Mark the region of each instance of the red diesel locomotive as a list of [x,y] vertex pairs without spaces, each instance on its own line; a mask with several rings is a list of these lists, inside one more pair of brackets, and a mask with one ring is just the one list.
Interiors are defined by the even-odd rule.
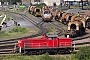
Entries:
[[68,53],[72,52],[73,48],[72,50],[72,39],[70,38],[58,38],[58,36],[56,35],[44,35],[43,38],[29,38],[23,39],[18,41],[18,46],[20,54],[21,53],[27,53],[27,52],[31,54],[36,53],[34,54],[43,53],[49,52],[60,53],[64,53],[62,52],[67,53]]

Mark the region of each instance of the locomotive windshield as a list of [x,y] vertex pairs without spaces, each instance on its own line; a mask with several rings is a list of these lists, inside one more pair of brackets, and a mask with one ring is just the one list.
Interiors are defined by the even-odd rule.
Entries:
[[49,37],[50,40],[55,40],[56,37]]
[[44,14],[50,14],[50,12],[49,11],[45,11]]
[[59,36],[57,35],[47,35],[47,37],[51,40],[53,40]]

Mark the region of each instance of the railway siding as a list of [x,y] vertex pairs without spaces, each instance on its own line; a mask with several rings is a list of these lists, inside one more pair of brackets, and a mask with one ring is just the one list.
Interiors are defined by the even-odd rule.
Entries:
[[[44,30],[37,34],[29,36],[28,37],[17,38],[17,40],[16,39],[12,39],[13,41],[6,40],[6,41],[3,40],[1,43],[2,44],[1,47],[3,47],[4,46],[5,47],[5,46],[11,46],[11,47],[14,47],[17,42],[17,40],[22,39],[22,38],[28,38],[28,37],[31,37],[32,38],[32,37],[35,37],[39,35],[42,35],[42,32],[43,34],[46,33],[47,31],[46,31],[47,29],[45,29],[44,27],[42,27],[42,25],[43,23],[40,23],[40,21],[36,17],[30,17],[30,18],[28,18],[29,17],[29,15],[26,16],[25,14],[21,14],[21,13],[15,13],[15,14],[18,14],[22,16],[25,20],[34,20],[32,21],[34,23],[34,25],[36,25],[38,28],[40,28],[41,30]],[[85,44],[89,45],[90,41],[89,39],[90,36],[87,37],[86,35],[87,39],[85,39],[85,37],[83,37],[81,38],[80,36],[79,38],[75,38],[75,39],[73,39],[73,44],[75,44],[76,45],[76,47],[80,47],[83,46]],[[10,49],[7,49],[7,52],[8,50],[13,50],[13,48]],[[14,43],[14,40],[16,40]],[[84,39],[82,40],[82,39]],[[5,44],[5,43],[7,43]],[[5,53],[3,52],[3,53]],[[35,19],[34,18],[35,18]],[[35,22],[34,22],[35,21]],[[40,24],[39,23],[40,23]],[[57,27],[58,28],[58,27]],[[44,33],[43,32],[44,32]],[[12,43],[13,42],[13,43]],[[11,43],[12,43],[12,44]],[[2,50],[2,49],[1,49]],[[1,53],[2,53],[2,52]]]
[[[30,38],[34,37],[47,33],[47,29],[43,28],[42,25],[37,25],[38,23],[33,19],[29,17],[24,14],[16,13],[12,13],[15,14],[20,15],[22,17],[27,21],[31,23],[36,26],[36,27],[40,29],[40,30],[41,31],[36,34],[34,34],[30,36],[24,37],[12,39],[5,40],[1,40],[0,44],[1,42],[0,46],[0,50],[1,48],[0,54],[4,54],[7,53],[5,54],[9,53],[8,54],[12,53],[12,52],[14,49],[15,44],[17,43],[19,39],[25,38],[29,38],[30,37]],[[5,11],[5,13],[6,13],[6,12]],[[10,13],[10,12],[9,11],[9,13]]]
[[89,43],[90,45],[90,38],[86,38],[86,39],[73,41],[73,44],[80,44]]

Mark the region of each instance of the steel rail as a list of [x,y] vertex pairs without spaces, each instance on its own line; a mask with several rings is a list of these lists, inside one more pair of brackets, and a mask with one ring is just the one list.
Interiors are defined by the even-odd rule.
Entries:
[[[44,28],[43,28],[41,24],[38,25],[38,23],[34,21],[32,20],[34,19],[32,19],[27,16],[23,14],[18,13],[14,13],[14,14],[18,14],[22,16],[25,20],[27,20],[41,30],[40,31],[40,32],[36,34],[30,36],[17,38],[10,39],[4,40],[0,40],[0,51],[1,49],[0,54],[8,54],[12,53],[13,52],[15,44],[19,41],[18,40],[25,38],[31,38],[39,36],[44,34],[48,32],[48,30]],[[9,11],[9,13],[10,13],[10,12]],[[11,11],[11,13],[12,13],[12,12]],[[4,50],[3,51],[3,49],[4,49]],[[8,51],[8,49],[9,49],[9,50]],[[11,51],[12,51],[12,52],[11,52]]]

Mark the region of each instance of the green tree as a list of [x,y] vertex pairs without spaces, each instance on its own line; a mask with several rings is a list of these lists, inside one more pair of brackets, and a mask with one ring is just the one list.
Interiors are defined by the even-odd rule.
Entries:
[[9,4],[16,4],[16,2],[21,2],[21,0],[2,0],[2,3],[7,2],[9,2]]
[[36,6],[40,8],[44,8],[42,7],[47,5],[44,3],[40,3],[42,4],[34,4],[34,6]]
[[12,5],[13,4],[16,4],[16,2],[21,2],[21,0],[11,0]]
[[90,48],[86,47],[83,47],[79,49],[79,52],[76,52],[78,53],[74,56],[80,60],[90,60]]

